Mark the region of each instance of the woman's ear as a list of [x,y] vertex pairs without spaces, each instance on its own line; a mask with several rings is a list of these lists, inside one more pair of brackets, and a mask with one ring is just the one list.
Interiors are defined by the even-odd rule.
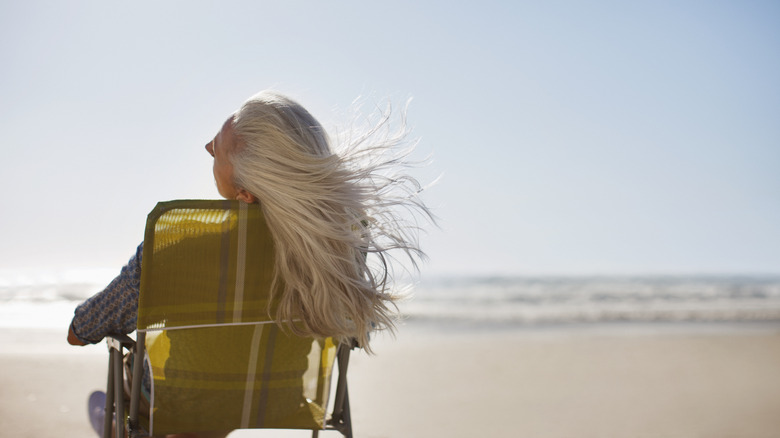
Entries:
[[257,198],[249,192],[244,189],[239,189],[237,194],[236,199],[250,204],[255,203],[257,202]]

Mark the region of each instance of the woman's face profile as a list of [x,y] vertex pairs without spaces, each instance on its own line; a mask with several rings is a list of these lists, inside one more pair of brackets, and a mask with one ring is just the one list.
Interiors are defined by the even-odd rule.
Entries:
[[233,129],[233,117],[231,116],[223,125],[219,133],[215,136],[213,140],[206,145],[206,149],[214,159],[213,164],[213,172],[217,188],[221,196],[227,199],[234,199],[249,203],[253,203],[257,202],[257,198],[246,190],[238,187],[235,183],[234,172],[232,163],[230,159],[231,155],[236,152],[237,144],[237,139]]
[[230,154],[234,151],[236,139],[233,130],[232,116],[223,125],[219,133],[215,136],[213,140],[206,145],[206,149],[213,158],[213,172],[217,188],[221,196],[228,199],[238,199],[239,191],[234,182],[233,170],[233,166],[230,160]]

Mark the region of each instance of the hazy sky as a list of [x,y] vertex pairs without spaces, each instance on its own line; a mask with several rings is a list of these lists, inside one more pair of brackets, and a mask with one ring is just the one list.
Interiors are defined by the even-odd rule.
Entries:
[[780,273],[780,3],[772,1],[672,1],[634,2],[482,1],[463,6],[444,1],[327,2],[263,1],[59,1],[0,2],[0,124],[3,134],[0,269],[34,268],[122,267],[142,238],[146,215],[160,199],[218,197],[211,173],[211,159],[202,148],[229,114],[254,92],[271,87],[295,97],[328,127],[359,95],[374,103],[390,97],[398,106],[413,97],[408,117],[421,141],[420,156],[432,153],[435,161],[415,174],[425,182],[444,176],[425,196],[442,223],[422,239],[431,259],[425,269],[433,274],[638,273]]

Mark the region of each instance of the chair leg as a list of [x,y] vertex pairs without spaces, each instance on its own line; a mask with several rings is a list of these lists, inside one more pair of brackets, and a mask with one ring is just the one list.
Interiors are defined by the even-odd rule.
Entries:
[[335,429],[342,433],[346,438],[352,438],[351,414],[349,406],[347,382],[347,372],[351,347],[345,344],[341,344],[337,353],[339,376],[337,382],[336,394],[330,424]]
[[341,344],[337,352],[338,367],[339,371],[339,376],[337,381],[336,394],[334,402],[333,417],[335,420],[340,421],[343,413],[344,402],[344,398],[346,394],[346,374],[348,367],[350,349],[345,344]]
[[104,415],[103,437],[111,437],[112,433],[112,423],[114,403],[114,358],[117,353],[113,349],[109,349],[109,357],[107,377],[106,396]]
[[342,432],[346,438],[352,438],[352,434],[351,413],[349,401],[348,389],[345,385],[345,392],[343,417],[343,428]]
[[114,375],[114,397],[116,410],[115,433],[114,437],[124,437],[124,417],[125,413],[124,406],[124,382],[122,358],[121,351],[111,351],[114,355],[113,367]]

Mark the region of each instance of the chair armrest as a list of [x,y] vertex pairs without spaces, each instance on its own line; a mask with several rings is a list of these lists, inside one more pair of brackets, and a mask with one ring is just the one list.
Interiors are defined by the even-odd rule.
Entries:
[[123,334],[117,334],[113,335],[107,335],[106,340],[109,350],[113,348],[121,353],[123,347],[128,349],[132,349],[135,345],[135,341],[127,335]]

